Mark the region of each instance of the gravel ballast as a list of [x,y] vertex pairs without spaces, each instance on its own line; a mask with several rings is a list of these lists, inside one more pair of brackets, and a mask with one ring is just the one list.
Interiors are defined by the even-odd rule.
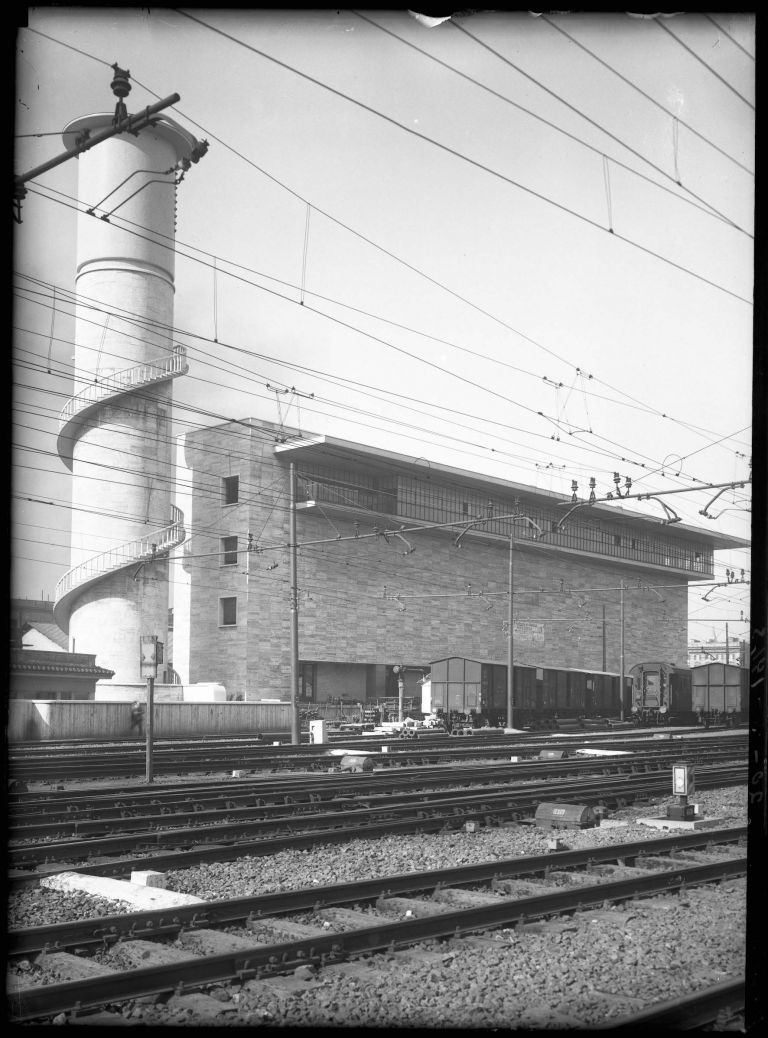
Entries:
[[[195,999],[188,996],[155,1005],[127,1003],[114,1013],[121,1019],[149,1024],[214,1023],[219,1025],[297,1026],[585,1028],[662,1000],[679,997],[744,971],[746,881],[738,879],[659,898],[650,898],[521,929],[492,931],[483,937],[458,940],[325,970],[318,975],[304,966],[297,977],[224,986]],[[167,888],[212,900],[248,896],[421,870],[545,853],[553,831],[521,826],[379,838],[205,865],[167,872]],[[7,903],[9,928],[129,912],[132,908],[83,895],[37,889],[14,892]],[[639,817],[662,814],[671,797],[612,813],[607,826],[557,834],[569,849],[660,837],[660,831],[636,823]],[[746,795],[743,786],[697,793],[704,818],[717,818],[721,827],[747,824]],[[26,963],[21,971],[35,972],[39,967]]]

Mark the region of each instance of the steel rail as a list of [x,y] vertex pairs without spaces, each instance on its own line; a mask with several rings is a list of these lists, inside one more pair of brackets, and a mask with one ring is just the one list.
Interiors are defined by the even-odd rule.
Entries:
[[355,956],[403,948],[425,940],[437,940],[516,925],[533,918],[594,907],[608,901],[625,900],[746,875],[747,858],[737,860],[692,866],[586,887],[562,889],[548,894],[519,899],[499,899],[492,904],[449,911],[431,916],[396,921],[359,929],[270,945],[254,944],[253,948],[238,952],[219,954],[84,980],[11,990],[8,1000],[9,1017],[16,1021],[33,1020],[57,1014],[97,1007],[133,998],[195,989],[202,985],[286,974],[305,964],[325,965]]
[[161,935],[173,935],[183,929],[232,925],[253,917],[265,917],[311,910],[322,907],[368,902],[387,895],[421,892],[446,887],[483,883],[525,875],[547,874],[554,866],[558,870],[615,861],[629,866],[637,858],[746,842],[747,827],[732,827],[716,830],[688,832],[612,845],[561,851],[556,854],[519,856],[469,865],[398,874],[316,887],[216,901],[205,905],[190,905],[17,929],[7,930],[7,954],[13,957],[72,947],[110,944],[125,937],[148,938]]
[[[314,788],[318,785],[352,780],[352,776],[342,776],[335,770],[329,773],[301,772],[254,776],[249,779],[233,781],[229,778],[171,782],[149,789],[144,784],[84,787],[78,790],[53,789],[9,792],[8,799],[11,806],[28,803],[49,804],[68,801],[79,796],[85,798],[119,795],[127,797],[169,796],[173,793],[183,793],[207,787],[218,792],[230,789],[247,790],[250,784],[263,789],[265,782],[271,787],[278,783],[283,786],[309,784]],[[663,758],[670,756],[731,752],[735,754],[746,750],[746,739],[733,745],[707,739],[674,744],[657,743],[629,751],[633,755],[626,760],[642,760],[646,756]],[[495,759],[490,763],[475,763],[473,759],[462,762],[462,773],[471,774],[477,770],[509,769],[510,771],[545,763],[552,765],[578,759],[575,755],[579,748],[594,749],[594,745],[582,746],[573,743],[569,746],[559,746],[553,748],[571,754],[565,761],[557,762],[552,759],[544,762],[529,756],[512,767],[506,759]],[[430,768],[429,775],[456,774],[455,763],[445,764],[438,762],[425,765]],[[376,782],[402,781],[406,774],[401,767],[387,769],[386,779],[378,771]],[[518,751],[527,754],[554,749],[538,743]],[[383,763],[390,754],[382,754],[378,760]],[[329,763],[338,757],[325,757],[325,761]],[[411,754],[403,754],[404,759],[408,759]],[[370,756],[377,757],[373,751]]]
[[[155,846],[155,853],[95,866],[78,867],[78,871],[107,875],[121,874],[129,869],[186,867],[193,861],[220,861],[242,856],[270,854],[289,847],[308,847],[323,843],[345,842],[349,839],[419,831],[439,831],[449,824],[473,820],[487,822],[488,818],[514,820],[533,814],[542,799],[558,799],[565,803],[594,802],[624,805],[632,800],[668,791],[668,778],[650,785],[646,776],[640,776],[638,781],[617,790],[612,779],[590,788],[575,788],[571,782],[559,789],[553,785],[488,797],[469,798],[459,806],[452,797],[440,803],[321,814],[297,818],[213,826],[206,830],[176,829],[138,834],[134,837],[110,837],[7,848],[6,857],[10,869],[21,869],[82,860],[96,855],[136,853],[137,847]],[[745,768],[713,769],[714,774],[701,773],[696,777],[699,788],[715,787],[746,779]],[[271,829],[279,832],[268,839],[227,842],[227,836],[263,832]],[[161,853],[161,849],[180,846],[190,849]],[[295,825],[304,829],[299,833],[290,831]],[[306,822],[310,822],[314,828],[307,830]],[[23,877],[11,876],[16,882]],[[371,822],[372,815],[380,820]]]
[[611,1018],[603,1023],[594,1025],[594,1030],[609,1029],[629,1030],[662,1027],[671,1030],[687,1030],[700,1029],[716,1022],[722,1011],[729,1010],[741,1013],[745,1007],[746,978],[742,975],[678,998],[653,1005],[630,1015]]
[[[226,769],[286,768],[311,764],[319,766],[334,758],[328,757],[327,744],[320,750],[294,747],[278,754],[276,746],[261,752],[244,753],[222,750],[216,754],[186,756],[171,749],[155,754],[155,771],[159,774],[174,774],[220,770],[222,766]],[[137,744],[136,748],[117,755],[100,757],[92,753],[83,760],[83,748],[65,759],[61,757],[27,760],[9,755],[8,771],[11,778],[34,781],[50,776],[57,779],[100,778],[108,776],[134,777],[141,774],[145,763],[143,748]],[[463,741],[459,747],[455,741],[443,748],[416,747],[410,740],[405,746],[401,742],[382,755],[369,744],[346,743],[347,749],[362,749],[391,767],[406,761],[410,764],[485,758],[496,759],[509,753],[530,751],[529,744],[499,743],[481,745],[470,740]],[[540,743],[539,749],[553,749],[570,752],[580,745],[572,742]],[[636,748],[636,744],[611,741],[612,748]],[[677,741],[677,747],[690,745],[682,740]],[[585,739],[583,745],[594,744],[594,740]]]
[[[422,804],[445,797],[445,790],[428,787],[450,785],[452,797],[459,801],[467,797],[508,794],[511,790],[509,781],[500,783],[498,769],[484,769],[483,774],[457,776],[455,770],[448,776],[417,779],[419,788],[415,790],[413,776],[406,783],[383,783],[371,791],[332,788],[326,798],[310,790],[274,791],[224,796],[211,800],[207,799],[190,801],[189,797],[171,807],[171,803],[156,799],[142,805],[150,810],[143,812],[112,801],[107,812],[98,812],[96,817],[85,817],[72,811],[34,823],[25,823],[11,812],[9,817],[11,838],[15,840],[71,836],[86,837],[193,823],[218,822],[224,814],[231,822],[239,819],[284,817],[287,805],[293,815],[305,816],[326,811],[347,811],[353,806],[370,810],[379,805]],[[516,780],[546,777],[550,779],[573,773],[596,775],[652,775],[670,767],[667,762],[657,762],[653,767],[635,762],[587,761],[583,760],[572,762],[541,762],[527,768],[521,764],[508,777]],[[730,753],[721,761],[708,760],[708,765],[730,761]],[[468,788],[457,788],[462,780]],[[695,759],[688,757],[688,763],[698,763]]]

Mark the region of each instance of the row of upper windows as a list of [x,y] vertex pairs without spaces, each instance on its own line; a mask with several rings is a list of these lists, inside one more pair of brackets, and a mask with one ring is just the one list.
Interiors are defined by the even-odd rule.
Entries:
[[[356,474],[312,468],[301,475],[308,497],[325,502],[367,509],[375,512],[438,522],[454,522],[465,517],[472,522],[484,518],[487,533],[509,536],[509,522],[495,517],[508,513],[524,512],[547,534],[550,543],[579,550],[705,573],[711,570],[712,550],[688,540],[672,539],[640,533],[629,535],[606,519],[584,521],[580,513],[562,524],[564,513],[555,515],[552,508],[502,499],[489,500],[480,494],[431,482],[427,484],[405,477],[381,480]],[[516,537],[524,541],[533,535],[522,527]]]

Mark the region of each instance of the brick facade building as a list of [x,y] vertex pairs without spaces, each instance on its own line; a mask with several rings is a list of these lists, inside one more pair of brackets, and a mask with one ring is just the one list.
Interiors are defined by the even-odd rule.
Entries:
[[189,526],[192,535],[174,575],[175,666],[183,681],[218,681],[249,699],[290,699],[291,617],[289,470],[292,461],[296,470],[297,588],[301,698],[319,701],[335,698],[369,701],[396,691],[391,665],[406,665],[406,695],[416,695],[419,669],[450,655],[504,663],[507,653],[511,532],[514,536],[513,566],[514,654],[515,664],[618,672],[620,664],[620,588],[624,586],[625,667],[649,658],[687,663],[687,583],[712,577],[714,549],[742,547],[746,542],[680,524],[668,525],[615,504],[585,505],[568,514],[573,503],[561,495],[324,436],[292,431],[255,419],[204,428],[185,437],[183,482],[192,487]]

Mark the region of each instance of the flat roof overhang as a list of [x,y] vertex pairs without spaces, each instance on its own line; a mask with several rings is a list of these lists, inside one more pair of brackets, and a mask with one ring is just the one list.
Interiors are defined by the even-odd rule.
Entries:
[[[393,475],[393,468],[399,473],[407,472],[425,481],[447,476],[471,488],[487,491],[491,488],[562,510],[564,516],[572,501],[565,495],[433,462],[421,457],[413,458],[382,449],[354,443],[322,434],[305,434],[276,444],[274,450],[276,455],[290,461],[326,467],[342,465],[349,470],[368,474]],[[643,513],[629,511],[617,505],[599,504],[591,505],[585,504],[575,515],[582,518],[588,513],[613,522],[630,526],[648,528],[665,527],[668,536],[698,539],[714,550],[749,548],[751,543],[748,539],[717,533],[680,523],[668,524],[662,519],[657,520]]]

